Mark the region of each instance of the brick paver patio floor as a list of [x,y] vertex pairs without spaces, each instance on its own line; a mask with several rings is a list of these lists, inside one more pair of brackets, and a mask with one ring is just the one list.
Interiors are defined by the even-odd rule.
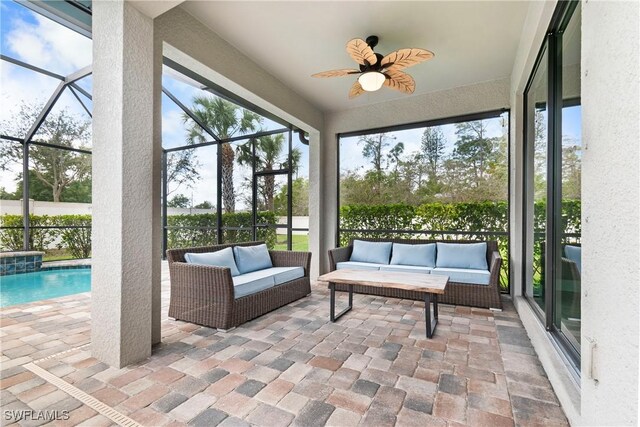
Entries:
[[[323,284],[312,285],[312,295],[226,333],[167,318],[168,281],[166,263],[163,267],[163,339],[150,358],[141,363],[122,369],[111,368],[90,356],[90,294],[83,294],[0,309],[2,425],[11,424],[6,412],[26,410],[69,411],[70,419],[54,421],[51,425],[111,426],[114,422],[30,370],[29,366],[39,367],[115,411],[144,426],[178,425],[225,426],[261,425],[266,426],[458,426],[567,425],[567,421],[512,304],[506,300],[504,312],[441,305],[439,323],[434,339],[425,339],[423,303],[359,295],[354,296],[354,309],[335,324],[328,322],[328,292]],[[21,420],[20,425],[44,425],[48,420]]]

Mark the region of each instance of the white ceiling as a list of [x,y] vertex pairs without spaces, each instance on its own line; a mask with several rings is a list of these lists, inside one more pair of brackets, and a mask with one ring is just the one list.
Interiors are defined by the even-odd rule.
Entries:
[[364,39],[369,35],[377,35],[381,39],[375,51],[384,55],[399,48],[416,47],[428,49],[435,53],[435,58],[406,70],[416,80],[416,91],[412,96],[510,76],[529,2],[525,1],[510,1],[332,2],[215,1],[211,2],[187,1],[180,6],[257,63],[264,69],[321,109],[335,111],[409,96],[384,87],[377,92],[364,94],[353,100],[348,99],[349,88],[355,80],[354,76],[325,79],[310,78],[310,74],[331,69],[351,68],[356,65],[345,51],[346,41],[358,37]]

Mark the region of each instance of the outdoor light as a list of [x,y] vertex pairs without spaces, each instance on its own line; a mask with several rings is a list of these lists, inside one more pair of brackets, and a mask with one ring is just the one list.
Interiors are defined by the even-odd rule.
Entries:
[[385,75],[380,72],[376,71],[370,71],[362,74],[358,79],[358,81],[364,90],[370,92],[379,90],[382,87],[385,80]]

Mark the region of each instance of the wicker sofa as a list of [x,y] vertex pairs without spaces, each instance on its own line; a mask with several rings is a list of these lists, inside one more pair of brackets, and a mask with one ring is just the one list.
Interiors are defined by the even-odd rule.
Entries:
[[[449,280],[445,294],[439,297],[439,302],[449,304],[488,308],[502,309],[499,284],[500,271],[502,259],[498,251],[498,245],[496,241],[487,241],[487,264],[489,268],[489,277],[488,284],[459,283]],[[379,288],[367,292],[359,286],[354,286],[354,292],[422,301],[423,295],[416,292],[404,290]],[[348,246],[337,248],[329,251],[330,271],[336,270],[338,263],[349,261],[353,250],[353,241]],[[388,242],[406,244],[416,244],[437,243],[437,240],[406,239],[392,239],[361,238],[357,239],[371,242]],[[447,240],[439,242],[448,243],[479,243],[476,241],[465,241]],[[347,285],[336,284],[336,291],[348,291]]]
[[185,261],[185,253],[203,253],[219,251],[225,248],[237,246],[254,246],[264,242],[248,242],[236,244],[226,244],[202,247],[175,249],[167,250],[167,256],[170,272],[171,292],[168,316],[176,319],[225,330],[239,325],[299,299],[311,293],[309,277],[311,254],[307,252],[269,251],[273,267],[304,267],[304,276],[249,295],[236,298],[234,291],[234,282],[229,268],[190,264]]

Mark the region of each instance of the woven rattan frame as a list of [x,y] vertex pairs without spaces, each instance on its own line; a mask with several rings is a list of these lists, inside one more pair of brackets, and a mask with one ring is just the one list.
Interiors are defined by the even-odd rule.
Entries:
[[[487,241],[487,261],[489,266],[490,278],[488,285],[479,285],[449,281],[444,295],[439,296],[439,302],[449,304],[502,309],[499,281],[502,259],[498,251],[498,241]],[[356,285],[353,292],[382,296],[415,300],[423,300],[423,295],[419,293],[405,290],[378,288],[364,288]],[[477,243],[481,241],[445,240],[447,241],[415,239],[393,239],[371,238],[359,238],[358,240],[377,242],[390,242],[408,244],[421,244],[442,242],[447,243]],[[353,247],[352,240],[348,246],[335,249],[329,251],[330,271],[335,271],[337,263],[349,261]],[[336,284],[336,290],[347,292],[347,285]]]
[[299,266],[304,268],[304,277],[235,300],[232,277],[229,268],[186,264],[184,256],[187,252],[195,253],[213,252],[227,247],[256,245],[264,242],[249,242],[236,244],[227,244],[192,248],[172,249],[167,251],[170,272],[171,294],[168,317],[220,329],[230,329],[301,298],[311,293],[309,276],[311,257],[311,252],[269,251],[274,267],[290,267]]

